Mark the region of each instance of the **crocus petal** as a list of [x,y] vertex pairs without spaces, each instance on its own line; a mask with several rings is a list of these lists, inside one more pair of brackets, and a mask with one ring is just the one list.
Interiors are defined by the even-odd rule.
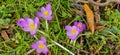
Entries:
[[35,43],[38,45],[41,43],[44,43],[40,40],[39,40]]
[[44,43],[45,45],[46,43],[46,38],[42,36],[41,35],[41,39]]
[[76,25],[77,27],[78,22],[76,21],[75,20],[74,25]]
[[75,35],[73,35],[71,31],[68,31],[66,32],[67,36],[75,36],[78,35],[78,30]]
[[34,49],[37,49],[38,45],[35,43],[34,43],[30,46]]
[[76,36],[69,36],[68,38],[72,40],[75,40],[76,38]]
[[27,32],[30,31],[31,31],[31,29],[27,27],[23,27],[23,30]]
[[41,53],[43,51],[40,49],[36,49],[37,54],[38,53]]
[[84,30],[86,26],[85,25],[85,24],[82,24],[83,28]]
[[22,27],[26,26],[26,23],[24,19],[22,18],[16,22],[20,27]]
[[37,24],[39,23],[39,19],[40,18],[36,17],[35,16],[34,23],[38,23]]
[[35,17],[34,21],[36,29],[37,27],[38,29],[39,22],[39,18],[37,17]]
[[68,31],[66,32],[67,36],[72,36],[74,35],[70,32],[72,31]]
[[67,26],[69,25],[65,26],[65,29],[68,30],[66,31],[71,30],[71,26]]
[[52,16],[51,16],[46,19],[48,20],[52,20]]
[[41,7],[41,12],[43,12],[47,10],[43,7]]
[[[74,23],[75,27],[76,25],[79,29],[81,33],[85,28],[85,24],[84,23],[75,21]],[[78,27],[78,25],[79,23],[81,26],[81,28]]]
[[39,17],[41,17],[42,13],[41,15],[41,12],[36,12],[36,15]]
[[[43,43],[47,41],[46,40],[45,37],[41,36],[41,40],[39,40],[31,45],[32,48],[36,50],[37,53],[41,53],[41,52],[45,54],[47,54],[48,50],[47,46],[45,46],[47,45]],[[41,44],[45,45],[43,46],[39,45]],[[44,48],[41,48],[42,47]]]
[[30,33],[33,37],[36,33],[36,30],[32,30],[34,31],[30,31]]
[[28,24],[33,23],[35,22],[30,18],[26,17],[25,19]]
[[47,46],[42,52],[45,54],[49,53],[48,52]]
[[48,10],[49,14],[48,16],[51,16],[52,14],[52,10]]
[[49,2],[46,6],[46,9],[49,10],[51,9],[51,4]]
[[76,35],[78,35],[80,30],[78,27],[74,26],[71,28],[76,29]]
[[43,17],[43,14],[40,12],[36,12],[36,15],[39,17]]
[[39,24],[36,24],[35,22],[35,29],[37,30]]
[[[69,38],[69,39],[74,40],[75,40],[79,33],[79,28],[78,28],[75,26],[65,26],[66,31],[67,29],[66,33]],[[74,34],[72,33],[72,29],[75,29],[76,31],[76,33]]]

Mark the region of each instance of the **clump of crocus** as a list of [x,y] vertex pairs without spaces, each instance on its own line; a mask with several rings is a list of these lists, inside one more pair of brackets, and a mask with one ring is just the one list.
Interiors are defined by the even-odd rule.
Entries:
[[74,26],[65,26],[66,31],[67,29],[66,33],[69,38],[69,39],[74,40],[76,39],[79,33],[80,29],[78,27]]
[[67,36],[70,38],[68,39],[75,40],[80,33],[85,29],[85,24],[84,23],[75,21],[73,26],[65,26]]
[[81,33],[85,28],[85,24],[84,23],[75,21],[74,24],[74,25],[78,27]]
[[18,26],[22,27],[23,30],[27,32],[31,32],[30,33],[33,37],[36,33],[39,23],[39,18],[37,17],[36,16],[34,20],[33,20],[30,18],[26,17],[25,19],[23,18],[22,18],[16,22]]
[[49,3],[45,6],[47,7],[41,7],[41,12],[36,12],[36,15],[43,18],[47,20],[52,20],[52,15],[51,4]]
[[36,50],[37,53],[42,53],[47,54],[48,50],[46,42],[46,38],[42,36],[41,39],[42,40],[39,40],[31,45],[32,48]]

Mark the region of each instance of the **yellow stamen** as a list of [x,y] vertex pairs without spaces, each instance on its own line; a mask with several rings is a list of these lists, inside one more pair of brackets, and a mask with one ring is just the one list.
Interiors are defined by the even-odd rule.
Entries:
[[79,22],[78,27],[81,28],[82,28],[82,26]]
[[38,48],[43,49],[45,48],[45,45],[43,44],[39,44]]
[[35,29],[35,25],[33,23],[28,25],[32,31],[33,30]]
[[48,16],[49,14],[48,10],[47,12],[46,10],[44,13],[44,16]]
[[76,29],[72,29],[72,34],[76,34]]

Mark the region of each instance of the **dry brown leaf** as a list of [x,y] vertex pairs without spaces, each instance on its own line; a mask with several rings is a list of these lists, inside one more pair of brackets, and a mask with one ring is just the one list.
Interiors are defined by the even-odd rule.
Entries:
[[86,18],[89,28],[91,32],[91,35],[95,34],[94,33],[94,16],[93,12],[86,3],[85,5],[84,3],[84,9],[86,13]]
[[104,28],[106,27],[102,26],[98,25],[100,26],[95,26],[95,30],[99,30]]
[[8,29],[9,27],[9,25],[2,25],[3,30],[4,29]]
[[15,26],[15,24],[10,24],[9,27],[11,27],[11,28]]
[[4,40],[9,40],[8,33],[7,35],[6,31],[2,30],[1,35],[2,36]]

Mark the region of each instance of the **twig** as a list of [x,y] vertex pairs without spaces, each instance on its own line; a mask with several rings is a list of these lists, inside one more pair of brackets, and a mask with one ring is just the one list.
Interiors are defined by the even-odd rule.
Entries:
[[89,2],[95,5],[100,6],[105,6],[107,5],[112,1],[108,0],[104,3],[99,3],[92,0],[88,0]]
[[77,0],[76,3],[80,3],[78,2],[85,3],[90,3],[87,1],[81,0]]
[[71,51],[64,47],[60,44],[54,41],[52,41],[53,43],[60,47],[68,52],[72,55],[76,55],[75,54],[71,52]]
[[101,50],[104,44],[102,44],[96,51],[94,54],[95,55]]
[[111,2],[115,2],[119,4],[120,4],[120,0],[110,0]]
[[77,51],[78,53],[76,54],[81,55],[79,53],[81,52],[79,50],[81,49],[77,49]]
[[81,5],[76,3],[72,3],[72,6],[74,6],[81,10],[82,6]]
[[109,5],[110,2],[114,2],[120,4],[120,0],[107,0],[107,1],[103,3],[99,3],[92,0],[88,0],[89,2],[95,5],[101,6],[105,6]]
[[[99,6],[94,6],[93,4],[94,10],[95,20],[97,24],[100,20],[100,17]],[[97,2],[100,2],[102,0],[97,0]]]
[[98,6],[105,6],[109,5],[110,2],[114,2],[118,4],[120,4],[120,0],[106,0],[106,2],[102,3],[96,2],[93,0],[83,1],[85,0],[77,0],[76,3],[91,3]]

